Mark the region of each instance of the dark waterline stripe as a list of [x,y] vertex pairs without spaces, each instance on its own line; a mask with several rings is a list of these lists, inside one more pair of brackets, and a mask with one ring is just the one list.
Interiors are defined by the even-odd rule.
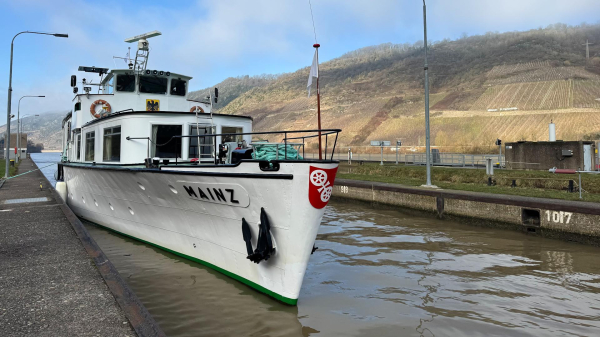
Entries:
[[298,299],[294,299],[283,296],[265,288],[264,287],[242,277],[210,263],[164,247],[138,238],[118,231],[108,227],[98,224],[87,219],[83,218],[84,220],[97,226],[118,234],[155,247],[173,254],[186,259],[200,264],[210,268],[219,272],[251,287],[258,291],[270,296],[283,303],[294,306],[297,305]]

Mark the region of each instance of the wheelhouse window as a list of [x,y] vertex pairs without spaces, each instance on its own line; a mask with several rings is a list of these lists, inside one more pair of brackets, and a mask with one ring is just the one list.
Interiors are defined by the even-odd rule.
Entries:
[[171,83],[170,94],[172,95],[185,96],[186,92],[186,82],[185,80],[177,79],[173,79],[175,78],[171,79]]
[[71,140],[71,123],[69,120],[67,128],[67,141],[70,142]]
[[112,76],[108,81],[105,86],[103,90],[105,94],[113,94],[114,92],[114,76]]
[[[228,142],[241,142],[242,140],[242,135],[226,135],[222,136],[222,141],[223,143]],[[243,129],[240,127],[228,127],[224,126],[223,125],[221,134],[227,134],[242,133]]]
[[88,161],[94,161],[95,159],[95,131],[90,132],[86,133],[85,150],[85,160]]
[[152,151],[152,156],[162,158],[181,158],[182,138],[171,138],[173,137],[182,135],[182,125],[152,125],[152,140],[153,144]]
[[116,127],[104,128],[103,147],[103,161],[108,162],[120,162],[121,142],[121,126],[114,126]]
[[135,75],[129,74],[119,74],[118,76],[117,74],[116,86],[116,90],[120,92],[134,92],[135,90]]
[[76,111],[80,111],[81,109],[81,102],[77,102],[76,104],[75,102],[74,110]]
[[76,137],[76,159],[79,161],[81,158],[81,134],[77,134]]
[[[201,159],[212,158],[213,147],[213,143],[214,137],[208,136],[214,134],[214,129],[212,129],[210,125],[205,124],[201,124],[197,125],[193,124],[194,125],[190,125],[190,130],[189,134],[196,137],[189,137],[189,158],[197,158]],[[200,149],[198,152],[198,140],[200,143]],[[200,156],[198,155],[200,152]]]
[[141,93],[143,93],[166,94],[167,90],[167,85],[168,79],[164,77],[153,76],[151,75],[147,76],[143,75],[144,76],[140,76],[140,81],[139,85]]

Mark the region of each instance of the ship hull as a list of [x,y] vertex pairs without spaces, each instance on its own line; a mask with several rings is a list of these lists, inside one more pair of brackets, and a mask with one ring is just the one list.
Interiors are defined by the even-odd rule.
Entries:
[[[292,305],[297,303],[302,282],[324,211],[319,204],[309,200],[311,170],[321,169],[333,173],[329,177],[331,188],[338,163],[281,162],[278,171],[262,171],[256,162],[243,162],[237,166],[209,167],[163,167],[159,170],[74,164],[63,164],[63,175],[67,188],[67,203],[78,216],[86,220],[212,268],[248,285],[285,303]],[[254,263],[247,258],[248,254],[242,231],[242,218],[249,224],[252,248],[257,248],[260,217],[262,208],[268,217],[274,252],[269,259]]]

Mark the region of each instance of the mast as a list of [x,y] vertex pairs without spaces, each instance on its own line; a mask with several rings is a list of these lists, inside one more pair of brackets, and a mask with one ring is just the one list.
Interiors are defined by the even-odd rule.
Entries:
[[[319,156],[319,160],[322,160],[322,152],[321,127],[321,123],[320,102],[320,97],[319,80],[319,76],[317,76],[317,102],[318,124],[318,136]],[[318,68],[319,64],[318,59],[318,49],[320,46],[320,44],[316,43],[312,46],[316,49],[317,65],[317,75],[318,73]]]

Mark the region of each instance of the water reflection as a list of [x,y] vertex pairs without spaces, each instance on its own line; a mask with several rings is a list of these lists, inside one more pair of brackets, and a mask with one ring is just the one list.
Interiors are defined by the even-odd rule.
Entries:
[[319,248],[311,258],[297,308],[283,305],[243,285],[209,269],[148,246],[94,227],[89,227],[93,236],[169,336],[411,336],[508,335],[515,336],[594,335],[600,326],[600,248],[540,238],[514,232],[467,226],[426,216],[334,201],[328,207],[316,244]]
[[46,152],[42,153],[30,153],[31,158],[36,164],[37,166],[48,180],[52,186],[56,186],[56,181],[54,178],[54,174],[57,170],[57,165],[54,165],[59,162],[61,157],[61,153],[57,152]]

